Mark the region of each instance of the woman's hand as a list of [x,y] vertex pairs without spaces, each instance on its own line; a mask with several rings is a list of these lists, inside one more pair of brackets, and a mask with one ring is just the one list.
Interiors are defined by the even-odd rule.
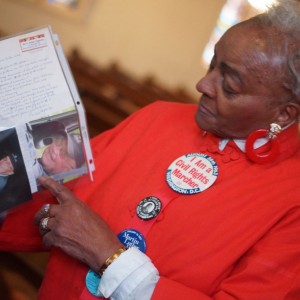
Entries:
[[[46,177],[40,177],[39,180],[42,186],[50,191],[57,199],[60,204],[43,207],[35,216],[34,220],[36,225],[40,225],[40,231],[43,236],[43,241],[46,247],[56,246],[60,248],[69,255],[85,263],[95,271],[99,271],[105,260],[118,250],[122,245],[107,224],[93,211],[85,204],[78,199],[69,189],[57,183],[53,179]],[[43,220],[49,217],[48,222]]]

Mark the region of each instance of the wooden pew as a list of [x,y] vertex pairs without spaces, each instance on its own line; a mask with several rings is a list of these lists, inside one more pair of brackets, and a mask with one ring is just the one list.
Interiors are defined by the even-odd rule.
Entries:
[[93,136],[104,130],[112,127],[137,110],[157,100],[162,100],[189,103],[195,103],[195,99],[188,94],[184,89],[179,88],[173,91],[167,89],[158,84],[153,77],[148,77],[143,80],[138,80],[122,71],[116,63],[112,63],[108,68],[101,68],[94,65],[87,59],[81,56],[80,52],[75,50],[68,58],[71,69],[81,97],[85,106],[90,135]]

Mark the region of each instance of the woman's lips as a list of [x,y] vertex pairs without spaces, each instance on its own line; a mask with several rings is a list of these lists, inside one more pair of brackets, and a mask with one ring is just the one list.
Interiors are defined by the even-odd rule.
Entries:
[[202,104],[200,100],[199,109],[199,111],[203,114],[209,116],[211,116],[215,117],[215,114],[209,110],[206,106],[203,105],[203,102]]

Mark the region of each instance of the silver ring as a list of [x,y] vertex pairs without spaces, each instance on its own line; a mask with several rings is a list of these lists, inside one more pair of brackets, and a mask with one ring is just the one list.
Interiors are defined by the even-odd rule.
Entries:
[[49,217],[45,217],[47,218],[43,218],[40,223],[40,226],[42,231],[47,231],[49,230],[47,226],[49,219]]
[[48,214],[50,209],[50,204],[46,204],[43,206],[43,210],[45,214]]

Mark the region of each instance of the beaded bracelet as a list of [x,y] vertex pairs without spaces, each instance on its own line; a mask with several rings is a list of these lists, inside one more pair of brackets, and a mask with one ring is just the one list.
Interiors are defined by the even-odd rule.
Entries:
[[107,259],[100,269],[100,271],[98,272],[101,277],[105,271],[110,264],[115,260],[124,252],[127,250],[127,247],[123,246],[120,248],[112,255]]

